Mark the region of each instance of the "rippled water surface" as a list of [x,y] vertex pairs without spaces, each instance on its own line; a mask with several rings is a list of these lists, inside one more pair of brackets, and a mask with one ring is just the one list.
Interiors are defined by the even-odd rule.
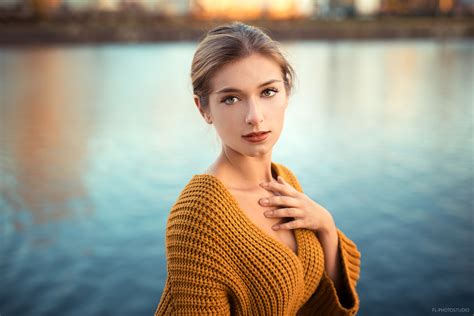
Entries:
[[[214,130],[202,120],[193,104],[188,74],[195,43],[172,43],[155,45],[0,48],[0,281],[0,312],[2,316],[25,315],[152,315],[158,305],[166,276],[164,237],[168,211],[182,188],[193,175],[206,169],[220,150]],[[297,88],[288,108],[284,131],[274,151],[273,160],[289,167],[298,177],[306,193],[332,213],[338,226],[357,244],[362,254],[361,278],[358,287],[361,302],[360,315],[431,315],[434,308],[465,307],[474,312],[473,169],[473,98],[474,43],[469,41],[417,41],[382,42],[286,42],[285,46],[298,74]]]

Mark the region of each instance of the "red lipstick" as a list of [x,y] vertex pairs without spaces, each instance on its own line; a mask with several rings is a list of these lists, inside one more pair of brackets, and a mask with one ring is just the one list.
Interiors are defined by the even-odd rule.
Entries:
[[254,132],[241,136],[248,141],[253,143],[257,143],[262,142],[268,138],[270,131],[264,131],[260,132]]

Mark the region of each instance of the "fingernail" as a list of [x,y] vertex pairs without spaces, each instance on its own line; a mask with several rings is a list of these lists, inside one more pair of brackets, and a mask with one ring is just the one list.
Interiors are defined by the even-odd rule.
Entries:
[[268,185],[269,184],[265,182],[260,184],[260,185],[264,187],[267,187]]
[[273,211],[268,211],[263,214],[268,217],[273,215]]
[[263,204],[267,204],[269,202],[267,198],[264,198],[259,201]]
[[279,225],[277,224],[276,226],[275,224],[272,228],[276,230],[280,229],[279,228]]

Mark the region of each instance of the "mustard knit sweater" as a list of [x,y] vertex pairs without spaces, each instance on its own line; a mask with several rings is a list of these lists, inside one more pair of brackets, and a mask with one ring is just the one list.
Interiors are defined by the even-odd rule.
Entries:
[[[325,270],[323,249],[315,233],[307,229],[294,229],[298,252],[293,252],[290,248],[269,235],[251,221],[239,207],[238,203],[221,181],[215,177],[207,174],[199,174],[192,177],[171,209],[167,223],[166,234],[167,277],[164,289],[155,315],[355,315],[359,308],[359,299],[356,288],[360,272],[360,253],[354,243],[338,229],[339,250],[344,280],[344,288],[339,294]],[[289,169],[280,164],[272,163],[271,167],[274,174],[280,175],[298,191],[302,192],[299,182]]]

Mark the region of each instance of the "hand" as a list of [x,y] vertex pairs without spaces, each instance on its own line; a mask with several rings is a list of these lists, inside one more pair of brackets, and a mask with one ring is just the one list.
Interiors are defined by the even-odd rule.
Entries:
[[274,230],[304,228],[315,231],[328,232],[335,229],[335,224],[331,214],[323,207],[311,199],[303,193],[298,191],[284,180],[280,175],[277,182],[266,182],[259,184],[268,191],[277,192],[281,195],[260,199],[259,203],[264,206],[279,206],[282,208],[264,212],[265,216],[270,218],[283,217],[293,217],[296,218],[292,221],[281,224],[277,224],[272,227]]

